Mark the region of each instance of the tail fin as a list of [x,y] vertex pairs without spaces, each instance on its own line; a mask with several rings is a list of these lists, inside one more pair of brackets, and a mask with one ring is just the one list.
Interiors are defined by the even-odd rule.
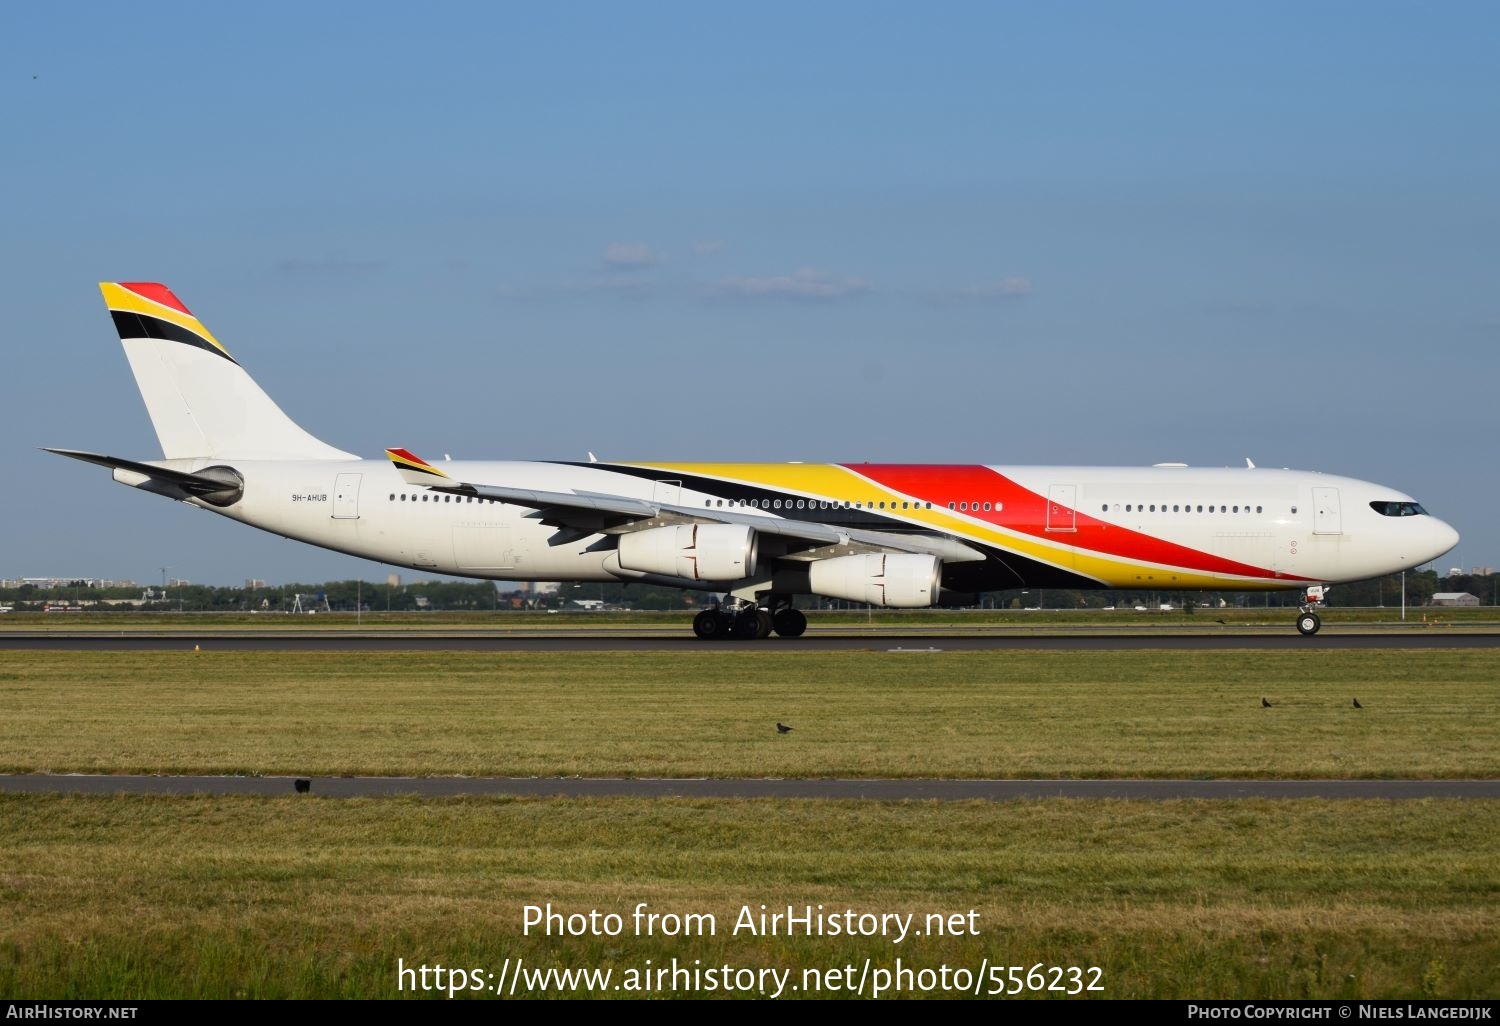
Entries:
[[317,440],[296,424],[278,407],[166,286],[156,283],[105,283],[100,286],[167,460],[196,457],[257,459],[338,460],[358,458]]

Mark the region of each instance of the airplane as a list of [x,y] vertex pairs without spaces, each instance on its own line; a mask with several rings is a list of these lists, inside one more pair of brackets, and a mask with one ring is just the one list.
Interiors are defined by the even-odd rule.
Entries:
[[723,594],[723,600],[697,613],[691,626],[701,639],[798,637],[808,624],[794,597],[812,595],[896,608],[928,607],[950,596],[1005,589],[1300,590],[1297,630],[1310,637],[1322,626],[1317,610],[1328,587],[1417,567],[1456,547],[1460,535],[1406,494],[1378,484],[1314,472],[1254,467],[1206,469],[1171,462],[1147,467],[657,462],[425,460],[402,447],[388,448],[382,459],[365,459],[316,439],[287,416],[176,296],[160,283],[106,282],[100,286],[165,457],[136,460],[70,449],[45,450],[111,469],[114,480],[316,546],[420,571],[484,579],[651,583]]

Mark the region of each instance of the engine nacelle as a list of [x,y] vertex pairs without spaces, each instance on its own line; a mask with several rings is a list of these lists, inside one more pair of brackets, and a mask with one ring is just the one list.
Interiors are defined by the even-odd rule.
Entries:
[[619,536],[618,560],[621,567],[631,570],[693,580],[734,581],[753,575],[756,570],[758,539],[752,526],[731,524],[690,524],[644,530]]
[[914,608],[931,606],[938,598],[942,563],[937,557],[923,554],[895,554],[869,553],[818,560],[809,565],[810,589],[814,594],[889,607]]

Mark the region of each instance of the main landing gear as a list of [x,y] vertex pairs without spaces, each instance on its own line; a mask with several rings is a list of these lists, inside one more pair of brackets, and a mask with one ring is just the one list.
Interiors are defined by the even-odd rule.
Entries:
[[790,605],[790,600],[773,597],[768,603],[769,608],[762,608],[752,603],[742,603],[732,610],[718,606],[698,612],[693,622],[694,633],[698,638],[706,640],[759,640],[769,637],[773,632],[783,637],[798,637],[806,631],[807,621],[805,615]]

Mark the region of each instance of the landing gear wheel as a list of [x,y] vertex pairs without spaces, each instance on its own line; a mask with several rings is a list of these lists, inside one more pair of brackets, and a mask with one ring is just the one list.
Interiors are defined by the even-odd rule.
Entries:
[[773,630],[773,619],[771,614],[764,610],[757,610],[755,615],[757,624],[756,639],[761,640],[769,637]]
[[773,617],[773,628],[778,635],[789,638],[801,636],[806,631],[807,623],[805,615],[799,610],[792,608],[783,608],[775,613]]
[[737,640],[754,640],[758,637],[759,621],[755,610],[749,610],[736,614],[732,621],[731,633],[733,638]]
[[1315,612],[1304,612],[1298,615],[1297,628],[1303,636],[1311,636],[1316,634],[1321,626],[1320,618]]
[[717,610],[707,609],[698,613],[694,618],[693,625],[694,632],[697,637],[704,640],[714,640],[724,637],[727,633],[728,621]]

